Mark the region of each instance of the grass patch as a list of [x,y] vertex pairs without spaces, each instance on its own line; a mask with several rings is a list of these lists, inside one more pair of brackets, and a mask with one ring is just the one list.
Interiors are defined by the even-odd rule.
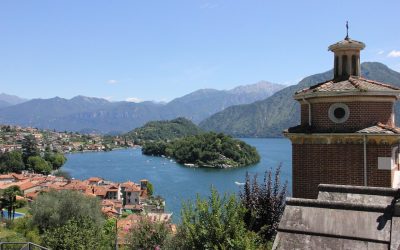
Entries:
[[30,209],[29,206],[23,206],[25,207],[18,208],[17,207],[16,212],[21,213],[22,213],[26,214],[29,210]]

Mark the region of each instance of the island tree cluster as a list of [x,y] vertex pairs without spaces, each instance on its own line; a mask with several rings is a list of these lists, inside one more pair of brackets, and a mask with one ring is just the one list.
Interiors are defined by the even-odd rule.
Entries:
[[163,155],[175,159],[178,163],[185,164],[191,164],[202,167],[209,167],[224,168],[245,166],[257,163],[260,161],[260,157],[256,149],[242,141],[233,138],[223,134],[210,132],[193,136],[189,136],[171,141],[146,142],[142,149],[143,154],[161,156]]

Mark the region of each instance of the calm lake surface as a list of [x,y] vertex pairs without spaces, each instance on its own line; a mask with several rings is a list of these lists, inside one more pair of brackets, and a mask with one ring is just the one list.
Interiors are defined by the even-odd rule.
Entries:
[[189,199],[194,200],[197,193],[206,198],[210,193],[210,187],[213,186],[221,193],[233,193],[237,194],[243,187],[234,182],[244,183],[246,172],[248,172],[252,175],[257,174],[262,182],[265,171],[270,168],[274,169],[280,164],[282,164],[281,177],[283,181],[288,180],[289,192],[291,192],[291,144],[288,139],[278,138],[265,138],[261,139],[245,138],[244,141],[251,145],[256,147],[261,157],[260,163],[252,166],[235,169],[219,169],[189,168],[176,163],[169,159],[158,157],[146,156],[141,154],[141,149],[125,149],[108,152],[97,152],[77,153],[65,155],[68,159],[67,163],[63,166],[63,170],[68,171],[74,178],[81,179],[85,179],[94,176],[98,176],[111,181],[120,182],[124,182],[130,180],[138,183],[140,179],[147,179],[153,183],[156,195],[160,195],[166,199],[167,210],[173,212],[175,221],[179,220],[182,201],[185,201]]

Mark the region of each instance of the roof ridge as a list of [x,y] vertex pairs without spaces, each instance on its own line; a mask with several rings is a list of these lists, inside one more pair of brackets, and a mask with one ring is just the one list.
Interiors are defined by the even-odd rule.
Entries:
[[359,79],[363,80],[370,83],[375,84],[386,87],[396,90],[400,90],[400,88],[392,86],[393,85],[388,84],[373,80],[362,77],[359,77]]
[[330,80],[325,81],[311,86],[304,88],[295,92],[295,94],[297,94],[307,90],[312,90],[319,87],[320,86],[327,83],[332,82],[333,82],[334,79],[330,79]]
[[349,80],[350,84],[351,84],[357,89],[361,91],[366,89],[362,88],[361,88],[360,84],[355,80],[358,80],[353,77],[349,77],[348,82]]
[[400,133],[400,128],[392,126],[387,125],[380,122],[379,122],[375,125],[384,129],[385,129],[389,130],[395,133]]

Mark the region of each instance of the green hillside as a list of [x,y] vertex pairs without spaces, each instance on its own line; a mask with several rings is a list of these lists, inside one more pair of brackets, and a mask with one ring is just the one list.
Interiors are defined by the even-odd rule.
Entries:
[[[332,79],[333,75],[332,70],[323,73],[310,76],[305,78],[296,85],[290,86],[276,93],[267,99],[249,104],[232,106],[211,116],[200,123],[200,127],[207,130],[229,134],[238,137],[277,137],[282,136],[282,131],[287,128],[296,125],[300,123],[300,107],[298,103],[293,100],[293,96],[296,91],[313,85],[318,83]],[[400,73],[392,70],[383,64],[374,62],[366,62],[361,64],[362,72],[362,76],[366,78],[391,84],[400,87]],[[400,105],[396,104],[396,116],[397,124],[399,124]]]
[[124,135],[127,138],[138,142],[151,140],[155,141],[162,140],[169,140],[183,137],[192,135],[196,135],[202,132],[202,130],[189,120],[184,118],[177,118],[172,120],[166,121],[152,121],[147,123],[143,126],[135,129],[128,133]]

